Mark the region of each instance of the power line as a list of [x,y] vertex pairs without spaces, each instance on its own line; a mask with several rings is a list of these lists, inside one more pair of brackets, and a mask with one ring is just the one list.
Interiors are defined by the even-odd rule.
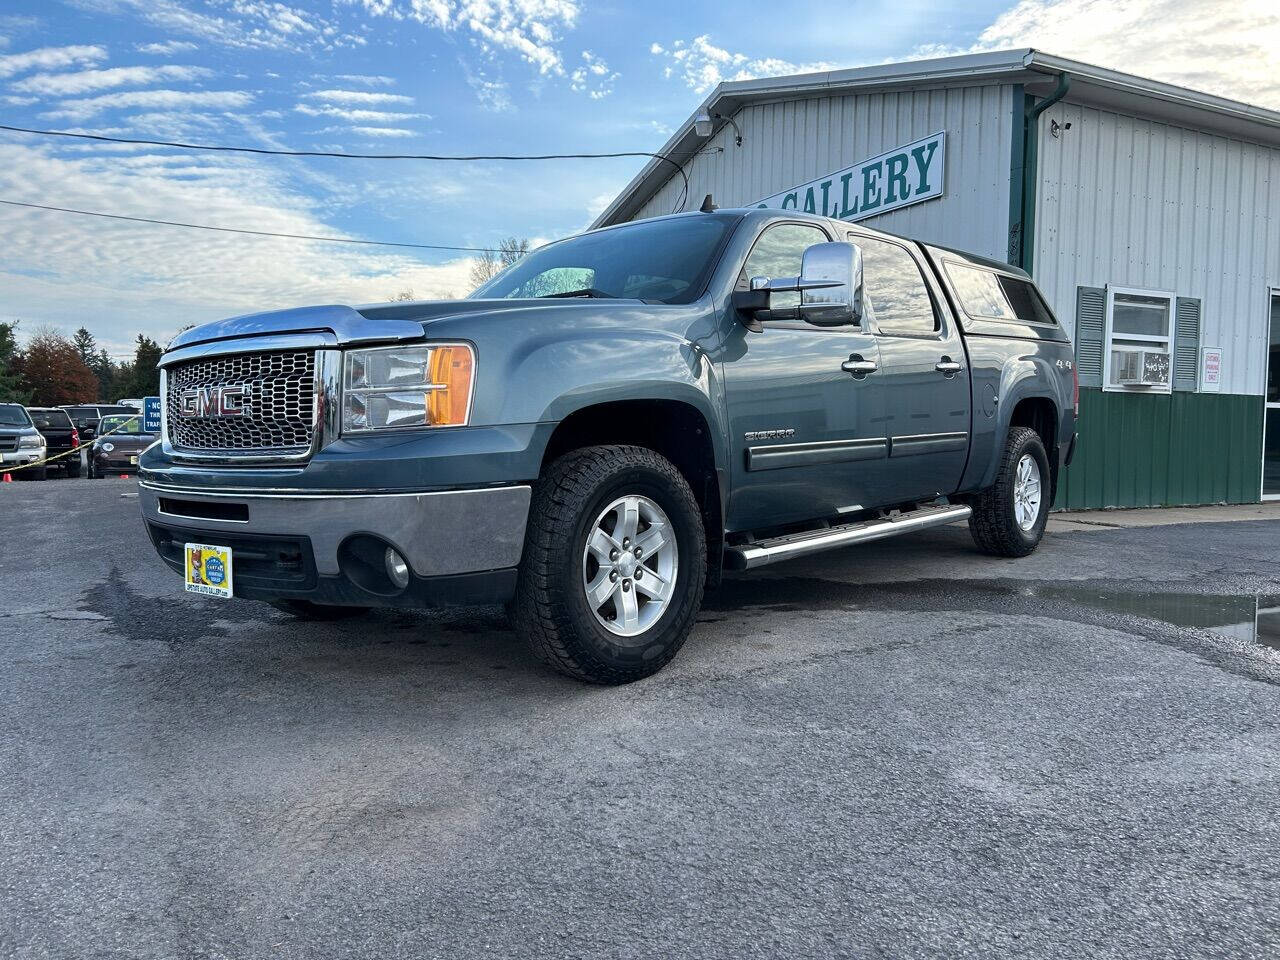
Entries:
[[682,196],[687,199],[689,188],[689,178],[681,164],[667,155],[642,151],[605,152],[601,153],[450,155],[420,154],[366,154],[329,151],[301,151],[238,146],[199,144],[171,141],[123,138],[96,134],[28,128],[0,124],[0,130],[42,136],[71,138],[123,144],[154,146],[200,151],[243,153],[261,155],[299,157],[325,157],[347,159],[387,160],[470,161],[535,161],[559,159],[596,159],[646,157],[672,164],[683,180]]
[[495,248],[483,248],[459,246],[405,243],[271,232],[188,223],[123,215],[0,199],[0,203],[5,205],[117,220],[238,234],[339,243],[434,250],[482,253]]

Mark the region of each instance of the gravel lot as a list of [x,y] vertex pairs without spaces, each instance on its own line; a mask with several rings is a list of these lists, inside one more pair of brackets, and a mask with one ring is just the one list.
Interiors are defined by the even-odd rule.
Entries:
[[0,955],[8,957],[655,957],[1264,956],[1280,941],[1280,654],[1226,621],[1251,621],[1255,594],[1280,595],[1280,522],[1265,521],[1052,533],[1035,557],[1007,562],[975,554],[963,525],[770,568],[713,594],[684,653],[661,676],[621,689],[586,688],[531,663],[496,609],[373,615],[335,625],[296,624],[262,604],[193,598],[152,553],[138,518],[133,480],[18,482],[0,488]]

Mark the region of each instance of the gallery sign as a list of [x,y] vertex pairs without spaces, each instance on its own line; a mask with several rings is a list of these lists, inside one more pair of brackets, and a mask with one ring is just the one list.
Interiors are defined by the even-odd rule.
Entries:
[[843,220],[856,221],[916,203],[942,196],[944,191],[946,132],[943,131],[759,201],[755,206],[812,213]]

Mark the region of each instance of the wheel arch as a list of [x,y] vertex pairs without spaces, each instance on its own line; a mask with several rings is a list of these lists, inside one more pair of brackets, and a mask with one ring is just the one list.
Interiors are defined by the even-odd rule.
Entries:
[[711,419],[702,405],[685,398],[638,397],[616,398],[581,405],[561,419],[549,438],[542,457],[540,475],[556,459],[577,449],[598,445],[629,444],[652,449],[670,461],[680,472],[692,490],[701,510],[707,547],[708,586],[718,583],[722,566],[724,485],[727,473]]

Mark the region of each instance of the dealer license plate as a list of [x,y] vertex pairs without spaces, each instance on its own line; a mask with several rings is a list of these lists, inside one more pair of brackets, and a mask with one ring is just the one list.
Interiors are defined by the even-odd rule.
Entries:
[[232,552],[230,547],[192,543],[186,543],[184,547],[185,591],[228,599],[233,596],[233,565]]

